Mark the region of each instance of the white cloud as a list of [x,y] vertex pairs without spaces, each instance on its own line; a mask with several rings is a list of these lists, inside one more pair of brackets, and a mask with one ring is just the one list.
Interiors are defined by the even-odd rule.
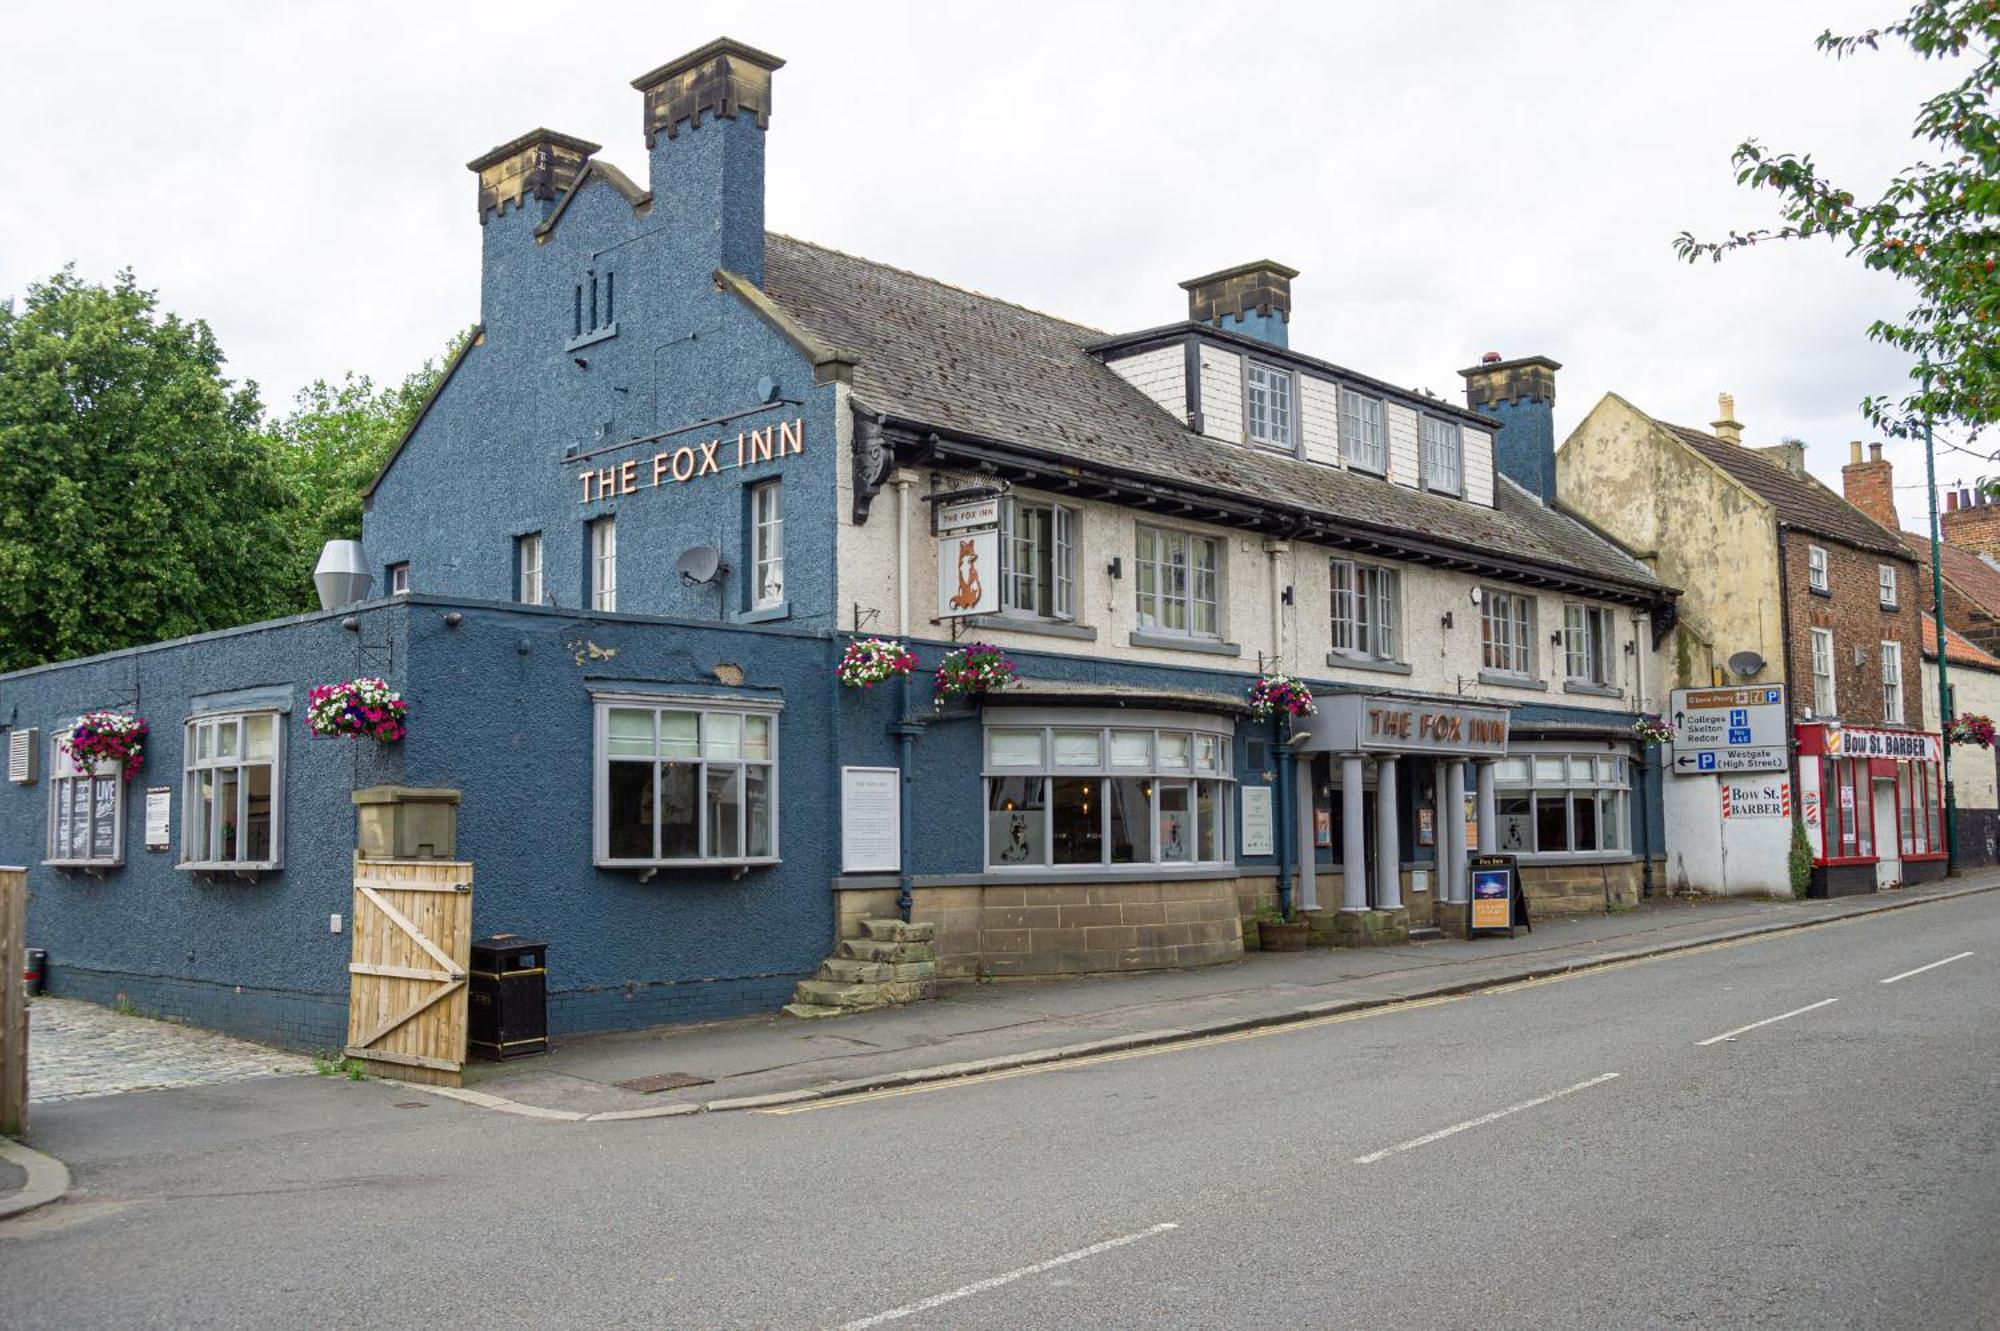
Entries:
[[[1298,266],[1293,345],[1384,378],[1456,395],[1459,370],[1487,349],[1561,359],[1559,432],[1610,389],[1671,420],[1705,423],[1720,389],[1734,390],[1751,439],[1807,438],[1814,468],[1836,485],[1863,394],[1901,388],[1902,359],[1862,340],[1869,320],[1905,309],[1906,293],[1825,247],[1756,252],[1692,269],[1672,256],[1673,235],[1768,223],[1771,205],[1734,185],[1727,154],[1746,135],[1814,152],[1826,168],[1871,184],[1917,154],[1907,131],[1919,99],[1949,76],[1894,49],[1836,64],[1811,46],[1820,26],[1864,27],[1892,16],[1900,0],[1739,3],[1258,4],[739,5],[726,14],[607,2],[575,24],[547,6],[495,0],[476,6],[45,6],[12,15],[0,75],[15,186],[0,203],[0,292],[14,292],[72,259],[93,279],[128,264],[175,309],[213,323],[234,367],[280,406],[306,381],[350,368],[397,378],[477,316],[478,236],[468,158],[543,123],[606,143],[605,158],[644,175],[635,75],[715,35],[717,29],[779,54],[767,213],[773,227],[1115,330],[1182,317],[1178,279],[1258,256]],[[1904,484],[1921,479],[1921,456],[1892,444]],[[1971,479],[1979,464],[1949,453],[1940,479]]]

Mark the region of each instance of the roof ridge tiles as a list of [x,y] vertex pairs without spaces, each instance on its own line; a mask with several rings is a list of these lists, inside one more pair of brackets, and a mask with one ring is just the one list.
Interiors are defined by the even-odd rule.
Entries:
[[1010,308],[1102,338],[1113,336],[1107,330],[976,289],[947,281],[897,265],[771,229],[766,230],[767,239],[775,239],[830,254],[946,290]]

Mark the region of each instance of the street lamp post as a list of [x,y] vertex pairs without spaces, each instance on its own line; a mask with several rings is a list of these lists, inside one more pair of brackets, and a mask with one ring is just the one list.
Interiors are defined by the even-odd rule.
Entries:
[[[1947,853],[1947,873],[1955,871],[1957,864],[1955,793],[1951,770],[1951,747],[1947,737],[1952,719],[1948,675],[1948,642],[1942,600],[1941,543],[1932,422],[1927,405],[1924,420],[1924,436],[1930,528],[1933,617],[1938,644],[1938,699],[1942,766],[1944,782],[1944,819]],[[1928,399],[1930,376],[1927,364],[1923,374],[1924,392]]]

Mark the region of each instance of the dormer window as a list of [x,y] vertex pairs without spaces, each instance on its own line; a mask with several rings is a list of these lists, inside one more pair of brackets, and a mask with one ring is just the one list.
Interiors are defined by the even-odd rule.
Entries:
[[615,273],[590,270],[574,287],[573,294],[571,346],[615,335]]
[[1455,423],[1425,414],[1421,419],[1423,485],[1428,490],[1454,495],[1463,495],[1463,451],[1461,430]]
[[1343,459],[1348,467],[1386,475],[1386,453],[1383,403],[1380,399],[1342,388],[1340,392],[1340,438]]
[[1250,443],[1288,451],[1293,451],[1293,377],[1289,371],[1251,359],[1246,366],[1246,431]]

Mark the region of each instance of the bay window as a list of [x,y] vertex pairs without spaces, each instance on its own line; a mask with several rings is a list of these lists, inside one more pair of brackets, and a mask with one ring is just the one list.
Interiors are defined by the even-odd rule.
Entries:
[[70,753],[64,738],[72,728],[65,724],[50,744],[50,800],[46,862],[56,866],[111,867],[123,864],[125,783],[120,765],[114,762],[83,763]]
[[777,862],[777,705],[716,704],[705,698],[664,701],[620,698],[597,703],[595,862],[606,867],[749,865]]
[[1495,775],[1495,806],[1498,851],[1523,855],[1629,855],[1629,761],[1619,755],[1528,752],[1497,760]]
[[1185,532],[1139,526],[1136,537],[1135,579],[1138,621],[1142,630],[1207,638],[1219,638],[1219,599],[1221,544],[1218,540]]
[[1222,723],[1201,719],[1149,726],[1121,716],[1117,725],[1093,724],[1087,715],[1072,723],[992,726],[985,731],[986,864],[993,869],[1053,870],[1126,866],[1219,864],[1229,861],[1228,787],[1233,784],[1230,731]]
[[184,778],[180,868],[195,870],[254,870],[279,866],[282,828],[282,729],[276,712],[246,712],[200,716],[187,721],[184,738]]

